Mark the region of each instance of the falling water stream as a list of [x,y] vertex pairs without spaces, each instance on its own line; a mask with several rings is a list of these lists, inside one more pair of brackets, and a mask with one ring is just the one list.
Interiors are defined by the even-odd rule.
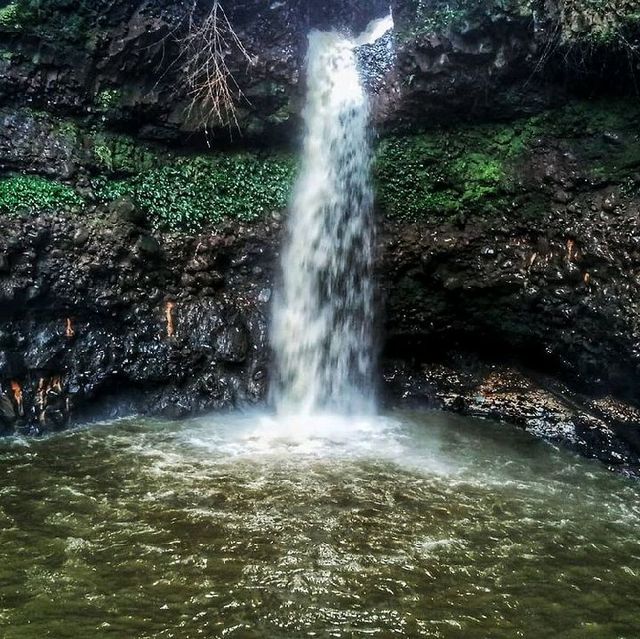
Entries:
[[291,207],[288,241],[282,259],[282,286],[275,300],[272,339],[276,361],[276,401],[279,412],[307,415],[327,411],[343,414],[372,412],[373,313],[372,256],[373,238],[371,168],[372,161],[369,140],[369,103],[358,72],[355,49],[357,43],[337,33],[315,31],[310,36],[307,73],[308,96],[305,112],[306,129],[301,170]]
[[273,342],[278,361],[277,416],[236,412],[180,422],[134,419],[79,429],[37,440],[0,440],[0,634],[3,639],[195,639],[401,638],[476,639],[636,639],[640,634],[640,494],[637,484],[504,425],[433,412],[372,413],[371,157],[367,139],[368,107],[355,64],[354,43],[336,34],[314,33],[310,39],[307,126],[302,170],[292,205],[289,241],[283,257],[283,283],[274,314]]

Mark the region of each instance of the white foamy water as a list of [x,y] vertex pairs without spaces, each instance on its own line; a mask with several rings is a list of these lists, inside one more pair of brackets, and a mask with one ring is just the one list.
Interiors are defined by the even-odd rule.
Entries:
[[366,29],[355,41],[355,46],[369,45],[374,44],[389,32],[394,26],[394,22],[391,13],[389,15],[371,22]]
[[350,417],[326,414],[311,416],[280,416],[257,413],[232,413],[217,422],[215,428],[211,428],[209,418],[194,419],[192,429],[187,428],[183,433],[183,443],[189,448],[206,450],[208,455],[222,457],[236,457],[257,459],[284,456],[292,459],[309,456],[316,459],[325,458],[349,458],[353,459],[370,458],[403,459],[406,455],[406,449],[398,429],[398,423],[391,417]]
[[336,33],[314,32],[310,35],[307,71],[308,94],[305,115],[306,128],[301,171],[291,205],[288,240],[282,256],[282,285],[274,301],[272,340],[276,362],[275,400],[279,414],[311,415],[325,412],[366,414],[372,412],[373,321],[372,249],[373,239],[371,170],[372,154],[368,138],[369,112],[368,99],[357,70],[355,48],[357,43]]

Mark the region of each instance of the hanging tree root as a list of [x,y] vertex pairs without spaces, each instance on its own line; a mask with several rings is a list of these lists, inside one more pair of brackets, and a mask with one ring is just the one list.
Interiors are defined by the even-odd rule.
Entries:
[[562,0],[558,3],[559,9],[559,19],[562,26],[562,36],[565,41],[573,39],[590,39],[594,44],[603,43],[614,44],[622,48],[631,49],[637,54],[637,43],[630,42],[626,37],[626,31],[635,24],[640,24],[640,7],[637,0]]
[[640,7],[637,0],[531,0],[531,7],[539,6],[536,12],[541,21],[543,37],[540,41],[541,46],[539,58],[527,83],[544,68],[548,61],[558,52],[562,52],[565,64],[570,69],[588,68],[592,63],[593,57],[606,50],[624,55],[627,59],[631,79],[637,84],[640,78],[638,62],[640,58]]
[[238,104],[243,100],[248,101],[227,64],[227,56],[236,51],[250,66],[256,62],[244,46],[233,27],[219,0],[215,0],[211,9],[203,21],[198,20],[197,11],[198,0],[194,0],[188,20],[186,34],[178,39],[181,49],[180,58],[183,62],[183,70],[182,81],[185,86],[190,101],[187,112],[188,119],[207,129],[221,126],[240,130],[238,118]]

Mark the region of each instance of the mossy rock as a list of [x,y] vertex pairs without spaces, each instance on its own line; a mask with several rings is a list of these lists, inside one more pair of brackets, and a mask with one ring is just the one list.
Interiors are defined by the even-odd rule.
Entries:
[[107,6],[106,0],[14,0],[0,10],[0,31],[34,34],[41,38],[58,44],[63,43],[78,43],[89,38],[102,9],[101,5]]
[[[387,217],[412,221],[427,218],[450,220],[505,211],[514,208],[510,203],[518,200],[519,188],[517,184],[524,162],[531,154],[540,140],[549,140],[573,151],[587,175],[591,174],[598,181],[616,184],[626,183],[633,172],[640,170],[640,100],[609,100],[605,102],[576,102],[564,108],[511,122],[437,129],[411,135],[395,135],[382,140],[379,146],[375,171],[379,206]],[[545,209],[537,198],[534,207],[516,205],[519,215],[526,216]]]

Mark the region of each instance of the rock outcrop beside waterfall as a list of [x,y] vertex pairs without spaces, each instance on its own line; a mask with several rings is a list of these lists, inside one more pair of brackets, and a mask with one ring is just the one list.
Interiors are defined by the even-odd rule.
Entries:
[[175,417],[264,399],[269,361],[266,323],[274,258],[272,238],[277,234],[277,223],[253,225],[250,231],[242,226],[189,236],[154,236],[138,224],[131,203],[123,200],[102,211],[93,211],[89,219],[56,214],[39,217],[24,216],[1,220],[0,307],[0,359],[1,381],[0,428],[4,432],[43,432],[59,429],[74,421],[147,412]]
[[[0,8],[0,182],[26,175],[32,181],[14,183],[12,198],[0,200],[0,423],[4,432],[52,430],[94,413],[101,416],[136,411],[176,415],[264,399],[270,367],[266,333],[285,200],[293,172],[289,149],[296,148],[304,86],[301,78],[308,29],[337,23],[358,30],[387,5],[339,0],[327,2],[234,3],[228,14],[256,61],[250,66],[231,51],[230,64],[247,98],[239,113],[243,134],[229,142],[226,130],[204,134],[186,117],[185,96],[176,85],[174,30],[184,17],[178,3],[106,1],[74,8],[59,0],[50,4],[65,20],[13,23]],[[585,21],[562,27],[551,3],[487,3],[483,8],[446,14],[435,1],[430,15],[417,10],[425,3],[396,0],[395,63],[371,82],[381,140],[378,165],[379,277],[386,307],[383,367],[390,401],[411,400],[511,421],[619,467],[638,468],[640,392],[640,236],[640,152],[638,99],[633,90],[634,57],[613,38],[584,38]],[[210,159],[223,158],[221,185],[232,175],[253,175],[264,160],[269,166],[243,194],[246,209],[229,207],[233,215],[203,208],[225,207],[224,198],[203,188]],[[197,208],[199,228],[177,233],[177,224]],[[630,12],[623,36],[632,47],[638,30]],[[169,188],[176,175],[188,182],[196,175],[198,188]]]

